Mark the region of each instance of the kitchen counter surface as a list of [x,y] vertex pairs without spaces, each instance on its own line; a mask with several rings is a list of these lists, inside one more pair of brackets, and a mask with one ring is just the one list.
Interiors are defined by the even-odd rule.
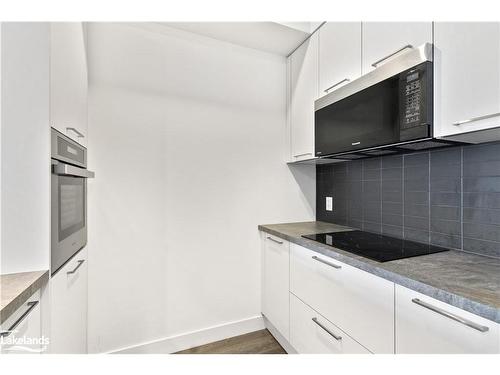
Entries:
[[49,271],[36,271],[34,272],[30,272],[16,273],[0,275],[0,324],[2,323],[24,303],[31,296],[47,282],[49,278]]
[[352,228],[321,222],[302,222],[281,224],[259,225],[259,230],[274,235],[378,276],[441,301],[457,307],[493,321],[500,323],[500,260],[496,259],[453,250],[445,252],[381,263],[326,245],[301,237],[302,235],[350,230]]

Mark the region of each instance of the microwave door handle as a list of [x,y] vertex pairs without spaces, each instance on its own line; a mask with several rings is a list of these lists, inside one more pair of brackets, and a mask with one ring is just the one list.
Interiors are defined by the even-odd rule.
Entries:
[[85,178],[94,178],[96,174],[92,171],[62,163],[58,163],[60,164],[53,165],[53,173],[59,175],[73,176]]

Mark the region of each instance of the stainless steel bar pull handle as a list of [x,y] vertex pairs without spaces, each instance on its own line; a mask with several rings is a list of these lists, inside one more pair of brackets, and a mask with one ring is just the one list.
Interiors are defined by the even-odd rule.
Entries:
[[467,319],[454,314],[432,305],[417,298],[412,298],[412,302],[425,308],[435,312],[448,318],[472,328],[481,332],[486,332],[490,329],[488,327],[475,323]]
[[312,155],[312,152],[308,152],[306,153],[298,154],[294,155],[295,158],[308,155]]
[[316,317],[312,318],[312,320],[315,324],[316,324],[331,336],[336,340],[338,341],[342,340],[342,337],[337,335],[336,335],[327,328],[322,324],[318,321]]
[[411,49],[414,47],[410,44],[407,44],[394,52],[382,58],[371,64],[371,66],[376,68],[380,63],[390,58],[406,49]]
[[34,308],[38,305],[39,301],[33,301],[27,303],[28,308],[13,324],[8,330],[0,332],[0,337],[8,337],[17,327]]
[[94,178],[96,174],[92,171],[90,171],[85,169],[62,163],[58,163],[58,164],[53,165],[53,173],[57,174],[58,175],[66,175],[79,177],[86,178]]
[[281,241],[279,241],[273,238],[268,236],[267,239],[272,241],[276,243],[281,245],[282,244],[284,243]]
[[84,138],[84,134],[83,134],[75,128],[73,127],[66,127],[67,132],[68,131],[71,131],[75,133],[79,138]]
[[85,261],[86,260],[78,260],[78,264],[72,271],[68,271],[67,273],[68,275],[70,274],[74,274],[82,265]]
[[312,260],[313,259],[317,261],[327,265],[336,269],[340,269],[342,268],[341,266],[327,261],[320,258],[316,256],[312,256]]
[[344,78],[344,79],[338,82],[324,90],[325,93],[327,93],[332,89],[336,87],[345,82],[350,82],[350,79],[348,78]]
[[456,126],[468,123],[482,120],[500,116],[500,111],[499,113],[495,113],[482,116],[475,117],[470,119],[459,121],[452,124]]

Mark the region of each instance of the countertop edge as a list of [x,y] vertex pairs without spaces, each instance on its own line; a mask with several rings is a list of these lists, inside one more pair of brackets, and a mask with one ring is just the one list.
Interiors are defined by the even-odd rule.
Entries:
[[20,293],[14,298],[5,306],[1,309],[0,314],[0,324],[2,324],[20,307],[38,290],[49,281],[49,271],[47,270],[36,279]]
[[258,225],[258,230],[278,237],[324,255],[345,263],[349,265],[407,288],[466,311],[497,323],[500,323],[500,311],[496,307],[476,301],[470,299],[439,288],[397,273],[383,269],[371,264],[366,263],[361,260],[344,255],[336,252],[334,248],[326,249],[315,247],[311,240],[290,236],[262,225]]

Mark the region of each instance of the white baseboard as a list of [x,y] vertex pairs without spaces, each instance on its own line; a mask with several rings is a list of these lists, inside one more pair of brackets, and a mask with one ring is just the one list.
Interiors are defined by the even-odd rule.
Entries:
[[297,352],[292,346],[289,342],[274,326],[265,316],[263,318],[265,326],[273,336],[288,354],[297,354]]
[[255,317],[223,324],[196,331],[188,332],[184,334],[169,337],[128,347],[109,352],[115,354],[166,354],[173,353],[217,341],[236,336],[260,330],[265,328],[263,317],[259,315]]

